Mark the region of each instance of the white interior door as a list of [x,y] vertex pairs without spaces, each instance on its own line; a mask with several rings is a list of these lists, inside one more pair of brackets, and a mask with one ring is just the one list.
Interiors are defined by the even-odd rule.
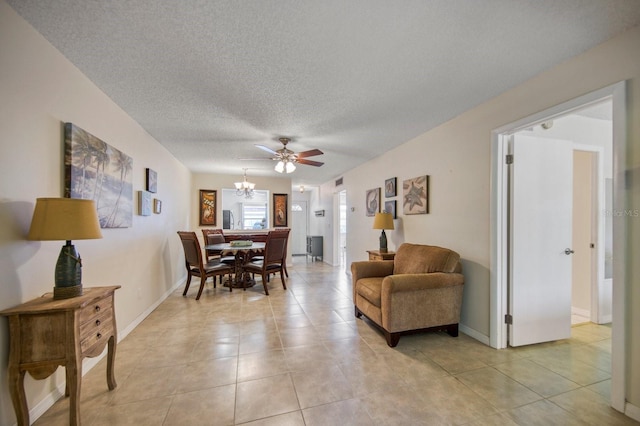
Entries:
[[509,297],[509,310],[512,322],[509,328],[509,345],[517,346],[569,338],[571,333],[572,231],[573,152],[572,142],[515,135],[512,144],[513,157],[511,187],[511,251]]
[[291,223],[290,250],[292,255],[306,255],[306,237],[308,233],[308,212],[307,201],[293,201],[291,209]]

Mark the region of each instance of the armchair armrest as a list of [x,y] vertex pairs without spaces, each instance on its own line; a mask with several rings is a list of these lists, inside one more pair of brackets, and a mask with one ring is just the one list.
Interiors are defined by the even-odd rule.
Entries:
[[368,261],[352,262],[351,269],[354,283],[361,278],[378,277],[384,277],[392,274],[394,265],[393,260],[386,260],[384,261]]
[[354,301],[355,299],[355,290],[357,281],[362,278],[379,277],[383,277],[393,274],[394,262],[393,260],[385,260],[383,261],[364,261],[354,262],[351,264],[352,280],[354,295]]
[[464,284],[464,276],[459,273],[450,273],[434,272],[436,273],[412,274],[407,274],[389,275],[383,280],[382,287],[382,293],[383,299],[385,293],[417,291],[455,286]]

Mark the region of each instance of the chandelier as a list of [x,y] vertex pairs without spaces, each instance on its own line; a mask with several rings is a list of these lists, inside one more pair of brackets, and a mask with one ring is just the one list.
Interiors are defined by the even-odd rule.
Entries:
[[253,198],[254,192],[255,184],[247,181],[246,172],[247,168],[244,168],[244,176],[242,182],[235,182],[236,192],[236,196],[243,196],[248,199]]

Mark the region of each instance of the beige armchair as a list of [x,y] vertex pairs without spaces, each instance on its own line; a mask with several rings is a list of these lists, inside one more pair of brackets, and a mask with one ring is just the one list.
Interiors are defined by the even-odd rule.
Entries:
[[394,260],[353,262],[351,266],[353,287],[353,296],[356,317],[360,318],[363,314],[381,328],[390,347],[396,347],[401,335],[419,331],[444,329],[452,336],[457,336],[460,317],[464,279],[459,254],[449,249],[433,246],[404,243],[398,249]]

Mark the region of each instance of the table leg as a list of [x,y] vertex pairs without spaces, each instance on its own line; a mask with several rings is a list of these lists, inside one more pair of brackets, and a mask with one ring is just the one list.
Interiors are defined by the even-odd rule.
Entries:
[[115,358],[116,346],[116,336],[111,336],[108,342],[107,365],[107,382],[109,390],[114,390],[117,386],[115,378],[114,369]]
[[70,400],[69,403],[69,424],[72,426],[77,426],[81,424],[80,409],[81,378],[82,374],[82,361],[81,357],[77,357],[66,365],[66,378]]
[[19,366],[10,366],[8,371],[9,375],[9,389],[17,420],[17,424],[20,426],[28,426],[30,425],[28,408],[24,388],[24,380],[25,372],[19,370]]

